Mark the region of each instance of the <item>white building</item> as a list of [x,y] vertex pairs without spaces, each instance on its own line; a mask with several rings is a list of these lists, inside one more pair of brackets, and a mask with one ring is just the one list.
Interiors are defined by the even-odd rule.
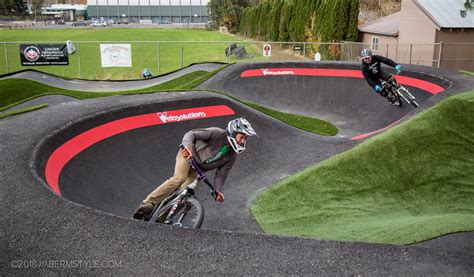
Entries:
[[190,23],[207,22],[209,19],[207,9],[208,0],[88,0],[88,14],[92,19],[102,17],[117,20],[120,18],[125,18],[130,22],[139,22],[142,20],[151,20],[154,24],[163,21],[168,21],[174,23]]
[[84,17],[87,12],[87,6],[85,5],[58,4],[57,4],[55,4],[46,7],[42,7],[42,11],[41,14],[50,18],[51,19],[57,19],[61,18],[67,21],[74,21],[78,19],[84,19]]

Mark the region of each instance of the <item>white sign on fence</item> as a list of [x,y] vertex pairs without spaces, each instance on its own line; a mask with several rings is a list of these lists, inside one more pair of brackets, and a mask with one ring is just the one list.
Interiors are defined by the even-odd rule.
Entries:
[[264,44],[263,47],[263,56],[268,57],[272,56],[271,55],[271,45],[269,44]]
[[102,67],[132,67],[131,54],[131,44],[100,44],[101,57],[101,61]]

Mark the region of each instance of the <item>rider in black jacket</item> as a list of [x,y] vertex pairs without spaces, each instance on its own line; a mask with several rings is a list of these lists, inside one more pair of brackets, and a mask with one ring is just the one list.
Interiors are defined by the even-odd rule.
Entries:
[[[388,58],[381,56],[376,55],[372,55],[372,51],[369,49],[363,49],[361,53],[362,61],[361,69],[364,77],[368,84],[378,93],[383,97],[387,98],[388,91],[384,90],[382,92],[382,88],[380,79],[387,81],[391,76],[391,75],[383,71],[382,72],[381,63],[386,64],[395,68],[398,74],[401,70],[401,66],[397,64],[392,60]],[[393,101],[393,99],[388,98],[389,101],[394,105],[400,104],[397,101]]]

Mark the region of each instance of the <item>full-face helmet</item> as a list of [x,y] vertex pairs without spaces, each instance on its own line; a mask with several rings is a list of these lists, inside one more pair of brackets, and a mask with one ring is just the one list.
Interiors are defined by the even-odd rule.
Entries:
[[363,49],[361,52],[361,56],[363,59],[369,57],[373,56],[372,55],[372,51],[369,49]]
[[242,153],[246,148],[246,142],[242,145],[237,142],[236,137],[238,133],[243,134],[247,136],[257,136],[257,134],[254,130],[249,122],[244,118],[237,118],[232,120],[228,123],[228,125],[226,130],[227,132],[227,138],[230,144],[234,151],[238,154]]

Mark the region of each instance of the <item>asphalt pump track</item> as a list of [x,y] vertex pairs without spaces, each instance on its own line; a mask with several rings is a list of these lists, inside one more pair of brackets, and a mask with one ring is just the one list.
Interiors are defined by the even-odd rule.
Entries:
[[[262,234],[248,210],[252,200],[266,188],[308,166],[351,148],[364,138],[406,119],[447,97],[474,88],[474,79],[453,72],[406,66],[404,82],[423,104],[416,110],[407,105],[401,108],[391,106],[382,98],[374,94],[357,72],[357,65],[344,63],[247,63],[228,66],[198,88],[224,91],[228,96],[202,91],[176,92],[113,97],[64,103],[0,121],[2,156],[1,185],[2,189],[1,246],[5,251],[1,258],[2,273],[91,273],[91,267],[32,267],[19,269],[11,261],[116,261],[115,266],[93,267],[93,273],[158,274],[337,274],[414,274],[469,275],[474,270],[472,233],[462,233],[410,246],[316,240]],[[241,116],[247,118],[259,134],[259,138],[250,138],[247,151],[240,156],[224,187],[226,201],[219,205],[208,197],[204,202],[206,215],[202,230],[190,230],[132,220],[131,215],[138,203],[153,189],[172,174],[178,145],[185,132],[191,129],[212,126],[224,127],[229,120]],[[252,109],[238,101],[234,97],[280,110],[327,119],[340,129],[339,136],[324,137],[299,130]],[[197,193],[204,200],[207,194],[204,188]]]

